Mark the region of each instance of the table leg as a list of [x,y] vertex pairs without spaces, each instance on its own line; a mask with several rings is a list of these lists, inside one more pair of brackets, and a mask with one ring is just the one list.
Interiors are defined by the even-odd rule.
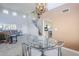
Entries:
[[44,51],[42,48],[41,52],[41,56],[45,56]]
[[11,36],[10,38],[10,42],[13,43],[13,40]]
[[62,56],[62,54],[61,47],[58,47],[58,56]]
[[16,37],[16,43],[17,41],[17,35]]

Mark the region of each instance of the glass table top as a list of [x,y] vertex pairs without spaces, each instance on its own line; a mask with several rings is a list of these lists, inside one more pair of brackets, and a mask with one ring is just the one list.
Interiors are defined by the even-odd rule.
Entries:
[[44,49],[50,48],[63,45],[63,42],[61,41],[53,40],[49,40],[51,39],[41,36],[35,36],[29,35],[28,38],[27,45],[28,45],[35,48],[39,49],[43,48]]

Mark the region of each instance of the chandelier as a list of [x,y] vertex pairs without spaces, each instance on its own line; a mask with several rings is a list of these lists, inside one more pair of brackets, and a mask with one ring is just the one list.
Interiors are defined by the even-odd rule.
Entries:
[[46,3],[37,3],[36,6],[36,12],[38,16],[38,18],[40,18],[40,14],[41,16],[43,12],[44,13],[47,9],[46,8]]

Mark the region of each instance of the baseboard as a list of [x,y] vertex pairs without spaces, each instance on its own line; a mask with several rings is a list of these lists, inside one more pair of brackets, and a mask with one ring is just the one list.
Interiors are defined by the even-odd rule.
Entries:
[[79,51],[74,50],[69,48],[63,47],[62,48],[66,50],[74,53],[79,54]]

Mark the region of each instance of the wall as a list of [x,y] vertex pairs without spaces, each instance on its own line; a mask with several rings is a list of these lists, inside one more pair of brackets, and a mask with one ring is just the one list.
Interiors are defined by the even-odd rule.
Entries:
[[5,14],[1,11],[6,8],[0,8],[0,24],[16,24],[18,30],[23,30],[21,31],[25,34],[30,34],[37,35],[38,30],[37,29],[33,24],[32,22],[32,18],[31,18],[30,14],[26,14],[26,18],[23,18],[22,15],[24,14],[16,12],[19,14],[17,16],[13,16],[11,13],[13,10],[6,9],[9,11],[9,14]]
[[[64,46],[71,49],[78,50],[79,52],[79,45],[78,47],[79,43],[79,4],[77,3],[73,4],[65,4],[52,10],[45,13],[41,16],[41,20],[42,19],[49,23],[50,24],[52,24],[50,25],[54,28],[53,29],[57,28],[57,31],[54,31],[53,34],[53,38],[57,40],[61,40],[64,41],[65,45],[64,43]],[[62,11],[68,8],[70,10],[66,12],[64,12]]]

